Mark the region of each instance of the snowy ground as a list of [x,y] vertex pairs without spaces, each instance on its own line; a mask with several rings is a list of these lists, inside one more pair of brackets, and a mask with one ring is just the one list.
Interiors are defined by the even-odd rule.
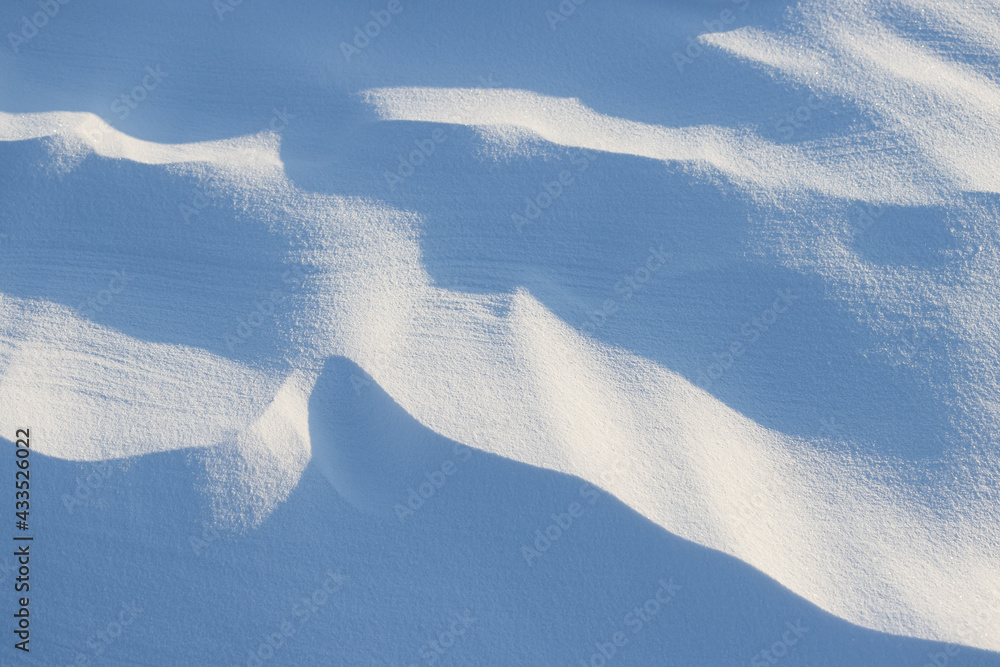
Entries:
[[16,648],[18,556],[0,554],[0,665],[75,665],[639,665],[1000,665],[1000,5],[991,0],[660,0],[501,2],[178,0],[161,3],[5,0],[0,14],[0,370],[1,508],[15,537],[16,429],[30,428],[30,654]]

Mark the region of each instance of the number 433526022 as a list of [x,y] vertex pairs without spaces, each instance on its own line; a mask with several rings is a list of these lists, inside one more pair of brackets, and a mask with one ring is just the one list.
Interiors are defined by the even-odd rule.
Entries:
[[16,465],[18,469],[15,473],[16,494],[15,513],[17,519],[16,526],[19,530],[28,530],[28,521],[30,492],[30,434],[29,429],[18,429],[16,433]]

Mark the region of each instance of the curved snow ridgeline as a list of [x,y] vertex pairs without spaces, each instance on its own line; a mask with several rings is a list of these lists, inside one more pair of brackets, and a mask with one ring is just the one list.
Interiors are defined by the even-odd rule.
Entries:
[[[423,6],[401,2],[331,8],[183,2],[159,9],[69,4],[1,56],[0,193],[0,437],[30,425],[44,513],[52,601],[36,622],[67,641],[38,649],[45,665],[97,657],[87,638],[134,596],[146,611],[106,649],[111,660],[166,664],[419,664],[432,655],[461,664],[576,664],[611,645],[620,664],[757,664],[780,641],[790,664],[923,664],[939,654],[1000,665],[1000,569],[998,521],[1000,397],[1000,11],[994,2],[944,5],[927,1],[590,3]],[[345,576],[343,588],[303,617],[294,601],[322,587],[327,565]],[[16,34],[38,6],[18,1],[0,15]],[[258,647],[288,618],[296,628],[264,659]],[[450,654],[424,642],[463,619]],[[647,597],[664,609],[640,622],[623,618]],[[194,604],[205,585],[225,614]],[[120,546],[102,556],[97,535]]]

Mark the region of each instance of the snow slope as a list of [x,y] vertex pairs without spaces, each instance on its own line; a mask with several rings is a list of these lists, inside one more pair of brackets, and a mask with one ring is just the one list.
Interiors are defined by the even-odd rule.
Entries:
[[[993,2],[735,0],[597,3],[279,3],[185,0],[156,7],[66,2],[32,34],[27,27],[40,5],[16,0],[0,9],[12,35],[0,63],[0,438],[32,428],[36,594],[31,655],[0,648],[1,664],[408,665],[732,665],[1000,665],[1000,535],[998,531],[1000,314],[1000,135],[1000,8]],[[0,582],[7,589],[14,559],[0,557]],[[0,462],[12,479],[14,456]]]

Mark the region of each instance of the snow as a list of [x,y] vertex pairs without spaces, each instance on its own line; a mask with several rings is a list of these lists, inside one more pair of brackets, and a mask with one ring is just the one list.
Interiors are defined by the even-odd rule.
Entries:
[[[1000,665],[1000,392],[1000,9],[995,2],[938,3],[927,0],[720,0],[462,3],[181,0],[150,7],[124,2],[9,0],[0,10],[7,43],[0,51],[0,429],[3,479],[14,480],[16,429],[32,429],[32,651],[14,649],[9,614],[0,664],[51,665]],[[16,558],[0,555],[3,608],[15,606]]]

